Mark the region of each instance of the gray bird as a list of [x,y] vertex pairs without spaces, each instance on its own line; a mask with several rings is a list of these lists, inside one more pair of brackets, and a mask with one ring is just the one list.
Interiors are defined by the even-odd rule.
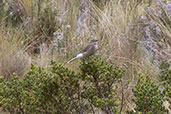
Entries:
[[89,45],[88,45],[81,51],[73,58],[67,62],[68,64],[77,59],[82,58],[86,58],[94,54],[95,54],[95,53],[98,49],[98,40],[94,39],[92,40],[91,40]]

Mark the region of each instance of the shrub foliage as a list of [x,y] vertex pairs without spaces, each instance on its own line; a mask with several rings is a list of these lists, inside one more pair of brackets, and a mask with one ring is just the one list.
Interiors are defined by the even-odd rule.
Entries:
[[11,82],[6,81],[5,79],[1,77],[0,82],[0,104],[3,108],[3,110],[12,114],[17,113],[31,114],[32,113],[43,113],[52,114],[56,113],[61,114],[70,114],[75,113],[79,114],[91,112],[91,113],[97,109],[101,109],[101,110],[112,114],[117,108],[115,101],[114,86],[113,84],[121,78],[124,72],[121,70],[112,63],[107,62],[99,58],[90,57],[89,59],[83,60],[80,66],[81,72],[79,73],[71,71],[67,68],[63,67],[63,65],[55,63],[54,61],[51,62],[51,66],[50,71],[46,71],[42,68],[32,65],[31,69],[23,79],[19,79],[17,75],[14,75]]
[[132,110],[133,111],[128,111],[128,114],[166,114],[168,113],[164,106],[163,107],[163,103],[165,100],[165,96],[164,92],[162,92],[159,88],[159,86],[155,85],[154,82],[152,82],[148,76],[142,76],[140,73],[139,78],[134,90],[133,91],[135,98],[134,97],[133,101],[136,105],[136,108],[135,106],[134,111]]
[[100,108],[105,112],[108,114],[112,114],[118,112],[116,108],[115,98],[115,94],[114,85],[123,75],[124,71],[117,67],[112,63],[109,63],[105,61],[100,58],[90,58],[83,60],[81,66],[80,64],[80,68],[82,72],[82,77],[84,81],[84,85],[83,86],[84,90],[81,96],[91,102],[92,105],[93,103],[93,106]]
[[[94,113],[94,114],[98,111],[102,111],[107,114],[119,114],[118,107],[115,90],[117,84],[120,80],[124,74],[124,70],[122,70],[113,63],[105,61],[102,58],[90,57],[86,59],[83,59],[80,65],[80,72],[76,72],[72,71],[65,67],[61,64],[58,64],[52,60],[50,70],[49,68],[47,72],[45,69],[32,65],[31,70],[25,75],[23,79],[18,78],[16,74],[13,75],[11,82],[7,81],[2,76],[0,79],[0,105],[4,111],[13,114],[42,114],[75,114]],[[136,86],[133,92],[135,97],[133,100],[136,105],[134,111],[128,111],[129,114],[164,114],[168,111],[164,108],[163,103],[165,101],[165,97],[170,92],[165,90],[162,92],[157,85],[152,82],[149,77],[144,77],[140,75]]]
[[[162,86],[164,86],[165,87],[164,92],[166,94],[166,98],[170,105],[171,103],[171,61],[170,63],[168,62],[162,62],[160,66],[160,71],[161,69],[159,76],[160,82],[161,80]],[[171,111],[171,106],[169,108]]]

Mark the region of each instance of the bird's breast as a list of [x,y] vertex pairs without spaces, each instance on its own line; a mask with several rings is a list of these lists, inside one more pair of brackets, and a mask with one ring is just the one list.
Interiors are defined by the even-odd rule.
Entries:
[[96,51],[98,49],[98,45],[96,43],[95,48]]

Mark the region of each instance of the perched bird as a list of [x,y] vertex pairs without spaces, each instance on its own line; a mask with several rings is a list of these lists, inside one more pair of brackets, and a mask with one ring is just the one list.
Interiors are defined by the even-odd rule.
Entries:
[[82,58],[86,58],[94,54],[95,54],[96,50],[97,52],[98,46],[98,40],[94,39],[92,40],[91,40],[89,45],[88,45],[81,51],[73,58],[67,62],[68,64],[77,59]]

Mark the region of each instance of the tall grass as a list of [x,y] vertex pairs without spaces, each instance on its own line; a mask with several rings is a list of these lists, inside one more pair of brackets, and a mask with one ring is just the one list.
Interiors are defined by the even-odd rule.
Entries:
[[7,31],[2,30],[2,29],[6,29],[7,30],[7,28],[3,27],[0,29],[0,63],[0,75],[4,76],[6,79],[10,81],[13,74],[14,73],[22,77],[25,73],[27,73],[30,68],[31,59],[27,53],[25,51],[26,48],[22,41],[23,34],[21,32],[17,31],[17,32],[12,30]]
[[141,30],[141,18],[145,13],[145,8],[149,5],[143,2],[139,2],[132,0],[122,3],[124,2],[115,1],[111,1],[106,4],[102,10],[92,3],[91,2],[93,12],[93,16],[99,21],[96,21],[96,26],[95,33],[93,34],[95,38],[100,38],[100,40],[99,45],[100,43],[99,55],[103,56],[113,61],[119,65],[127,69],[128,73],[127,78],[128,79],[136,77],[137,73],[141,71],[142,72],[147,73],[148,68],[146,67],[149,67],[144,64],[144,54],[142,49],[140,45],[141,44],[140,42],[142,37]]

